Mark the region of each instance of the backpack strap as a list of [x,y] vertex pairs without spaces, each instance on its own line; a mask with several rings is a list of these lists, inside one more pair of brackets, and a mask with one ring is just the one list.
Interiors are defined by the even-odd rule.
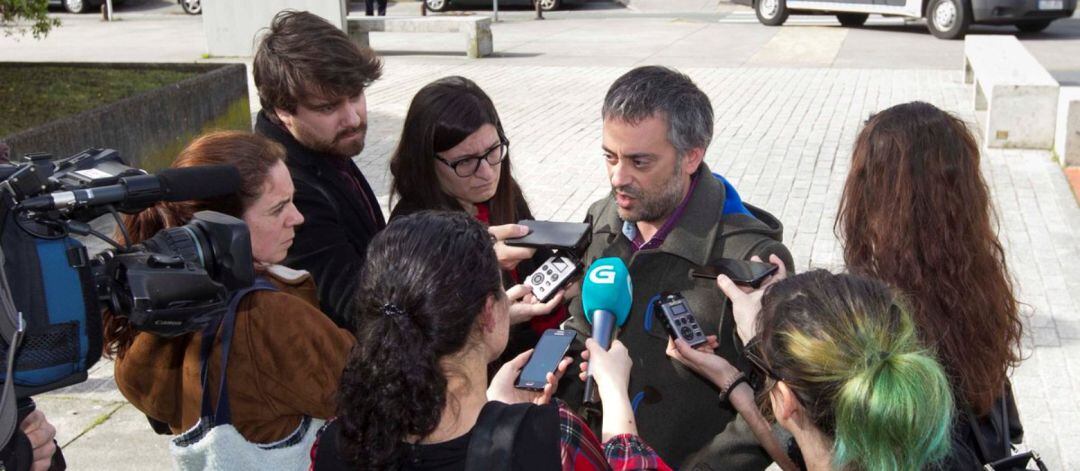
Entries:
[[465,467],[465,471],[498,471],[511,469],[515,438],[522,423],[532,404],[528,403],[510,405],[499,402],[489,402],[484,408],[473,430],[469,445]]
[[982,434],[982,431],[978,424],[978,419],[970,407],[964,404],[963,410],[965,418],[977,446],[976,452],[980,464],[985,464],[989,462],[990,450]]
[[[202,396],[200,417],[212,417],[214,426],[231,423],[231,413],[227,391],[227,366],[238,306],[241,300],[250,292],[264,290],[276,291],[275,287],[264,277],[257,277],[253,285],[234,292],[231,296],[227,311],[223,317],[219,318],[205,327],[202,333],[202,341],[200,352]],[[221,377],[217,394],[218,400],[216,410],[211,411],[210,392],[208,385],[208,374],[209,360],[218,331],[219,325],[221,329],[222,346],[221,353]]]
[[995,434],[1001,441],[997,443],[989,443],[983,432],[983,428],[980,424],[979,419],[971,408],[966,403],[963,407],[964,417],[977,446],[976,454],[978,455],[979,463],[990,467],[990,469],[995,469],[994,450],[1002,450],[1004,458],[998,461],[1006,460],[1013,455],[1011,439],[1009,403],[1011,399],[1011,385],[1006,381],[1002,396],[995,402],[987,416],[989,423]]

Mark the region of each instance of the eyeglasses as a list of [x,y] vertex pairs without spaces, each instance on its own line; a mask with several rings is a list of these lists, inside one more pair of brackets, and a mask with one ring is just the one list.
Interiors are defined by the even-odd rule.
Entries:
[[760,339],[754,339],[744,347],[744,355],[750,361],[753,366],[753,371],[750,372],[749,378],[750,384],[756,393],[755,403],[766,419],[770,421],[775,420],[772,411],[768,393],[780,378],[773,369],[769,367],[762,357],[760,346]]
[[759,385],[763,385],[765,379],[783,380],[783,377],[778,374],[766,363],[761,354],[761,345],[759,339],[754,339],[744,350],[744,354],[748,360],[752,363],[756,370],[754,373],[759,376],[759,381],[753,381]]
[[470,156],[451,162],[443,158],[436,155],[436,159],[451,168],[458,177],[466,178],[474,175],[479,169],[481,162],[485,161],[492,167],[499,165],[509,156],[509,142],[502,138],[500,142],[487,149],[480,155],[474,156]]

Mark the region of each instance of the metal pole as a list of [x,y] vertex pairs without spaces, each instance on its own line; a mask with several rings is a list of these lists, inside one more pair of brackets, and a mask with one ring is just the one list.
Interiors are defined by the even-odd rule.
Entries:
[[498,22],[498,0],[492,0],[493,2],[494,22]]
[[108,21],[112,21],[113,19],[113,4],[112,0],[106,0],[106,20]]

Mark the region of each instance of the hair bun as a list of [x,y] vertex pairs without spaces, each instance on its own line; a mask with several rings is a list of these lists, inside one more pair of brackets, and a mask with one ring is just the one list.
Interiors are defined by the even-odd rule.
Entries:
[[401,308],[392,302],[389,302],[382,305],[379,310],[382,315],[388,317],[401,317],[406,315],[405,311]]

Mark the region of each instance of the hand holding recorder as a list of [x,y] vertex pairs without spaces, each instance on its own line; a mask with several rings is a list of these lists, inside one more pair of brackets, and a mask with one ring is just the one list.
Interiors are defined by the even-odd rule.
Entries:
[[510,302],[509,315],[511,325],[527,322],[537,316],[547,315],[556,309],[563,301],[563,291],[549,292],[544,300],[537,295],[537,289],[527,284],[514,285],[506,291]]
[[523,220],[519,222],[519,227],[526,227],[529,231],[521,237],[507,239],[505,243],[508,247],[521,250],[525,248],[550,250],[555,253],[534,271],[524,277],[523,284],[532,287],[532,293],[538,301],[545,303],[567,286],[580,272],[580,266],[577,257],[588,242],[588,237],[591,226],[586,223],[573,223],[546,221]]

